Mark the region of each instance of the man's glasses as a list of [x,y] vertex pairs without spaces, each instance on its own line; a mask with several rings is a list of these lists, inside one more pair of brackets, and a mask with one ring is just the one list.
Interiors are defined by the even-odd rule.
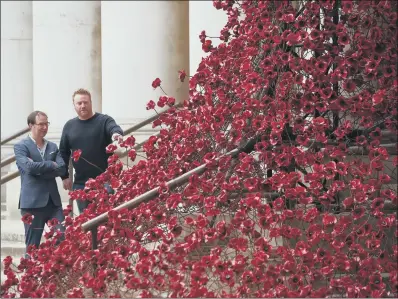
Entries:
[[50,124],[50,122],[45,122],[47,123],[39,123],[34,125],[36,125],[40,127],[48,127]]

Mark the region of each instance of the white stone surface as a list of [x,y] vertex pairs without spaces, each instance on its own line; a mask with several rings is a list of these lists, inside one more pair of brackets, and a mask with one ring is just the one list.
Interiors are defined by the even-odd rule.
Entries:
[[[194,75],[201,61],[202,57],[209,55],[202,50],[202,45],[199,39],[199,36],[204,29],[207,35],[213,37],[219,37],[221,31],[227,22],[228,18],[226,12],[222,10],[217,10],[213,5],[213,1],[189,1],[189,28],[190,74]],[[213,38],[211,43],[215,46],[220,44],[222,40]]]
[[[20,210],[18,209],[18,205],[20,193],[21,184],[20,177],[18,177],[8,182],[6,187],[6,191],[7,209],[8,219],[20,219],[21,217]],[[16,164],[14,163],[10,165],[10,172],[13,172],[18,170]]]
[[135,123],[153,114],[153,112],[145,109],[146,103],[153,99],[156,103],[162,92],[158,89],[154,91],[151,85],[153,80],[158,77],[162,80],[162,85],[166,93],[177,98],[177,100],[186,99],[188,95],[188,81],[182,84],[178,78],[178,70],[185,69],[189,74],[189,14],[187,1],[101,1],[102,39],[102,110],[113,117],[119,122],[128,122]]
[[[94,110],[111,115],[124,129],[155,113],[145,109],[146,103],[151,99],[156,102],[162,93],[161,89],[153,90],[151,83],[157,77],[161,78],[164,91],[181,101],[188,97],[188,77],[183,84],[178,80],[178,70],[183,69],[189,74],[196,71],[201,56],[207,55],[202,51],[198,36],[204,28],[211,36],[217,36],[227,20],[225,12],[216,10],[210,1],[51,1],[1,1],[1,31],[2,35],[1,58],[2,79],[1,77],[2,137],[13,133],[26,125],[26,117],[33,110],[44,110],[48,115],[51,123],[47,138],[58,144],[62,128],[66,121],[76,115],[73,109],[71,96],[74,91],[81,87],[89,89],[92,94]],[[20,214],[17,208],[21,180],[17,178],[6,184],[8,214],[19,221]],[[149,125],[134,134],[139,142],[154,134],[153,129]],[[56,178],[64,205],[68,204],[68,192],[63,190],[61,180]],[[2,147],[2,157],[13,154],[11,141],[10,146]],[[10,171],[17,170],[14,163]],[[213,40],[214,44],[218,44],[220,40]]]
[[26,119],[28,114],[32,111],[33,105],[33,85],[32,68],[33,64],[32,57],[32,1],[1,1],[1,135],[2,139],[27,126]]
[[67,120],[76,116],[72,103],[72,93],[79,88],[85,88],[91,91],[94,110],[101,112],[101,17],[101,1],[33,1],[33,55],[34,109],[43,110],[48,114],[51,124],[49,131],[60,131]]

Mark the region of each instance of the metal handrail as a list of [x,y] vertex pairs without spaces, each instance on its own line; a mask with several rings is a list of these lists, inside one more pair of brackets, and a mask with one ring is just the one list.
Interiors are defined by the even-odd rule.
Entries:
[[1,168],[2,168],[7,165],[10,164],[16,160],[16,159],[15,155],[11,155],[13,156],[8,157],[5,159],[1,160]]
[[[1,146],[2,146],[12,140],[17,138],[22,135],[30,131],[29,127],[26,128],[21,130],[8,137],[4,138],[6,139],[1,140]],[[7,165],[12,163],[16,160],[14,155],[11,156],[6,158],[0,161],[2,162],[0,164],[1,168],[2,168]]]
[[[107,221],[109,217],[108,215],[109,211],[108,211],[82,224],[82,229],[85,233],[90,230],[92,231],[92,241],[93,249],[96,249],[97,245],[97,227],[101,224]],[[131,200],[126,202],[111,210],[112,211],[117,211],[125,208],[130,209],[136,207],[140,204],[147,201],[151,200],[158,195],[159,187],[157,187]],[[196,174],[201,175],[206,169],[207,164],[203,164],[178,177],[167,182],[166,185],[169,189],[179,186],[188,181],[192,174]],[[231,151],[216,159],[217,161],[222,157],[228,156],[235,157],[239,154],[242,149],[236,148]]]
[[[133,126],[123,131],[123,136],[125,136],[145,126],[158,118],[163,114],[172,108],[168,107],[161,110],[155,114]],[[1,177],[0,184],[0,186],[19,176],[19,170]],[[20,136],[29,131],[29,128],[27,128],[1,141],[2,145],[7,142],[11,140]],[[15,155],[13,155],[1,161],[1,168],[15,161]],[[176,108],[181,106],[183,104],[179,103],[172,107]],[[122,156],[124,157],[127,153],[123,153]],[[142,146],[146,141],[145,141],[140,145]]]
[[[147,139],[141,142],[142,143],[137,143],[132,149],[137,151],[142,148],[144,144],[149,140]],[[127,150],[120,153],[117,153],[117,154],[119,158],[123,158],[127,156],[129,151],[130,150]],[[151,137],[157,137],[161,134],[159,133],[155,134],[150,136]]]
[[[2,185],[19,176],[19,171],[14,172],[1,177],[0,184],[1,185]],[[368,153],[368,150],[361,147],[355,146],[353,146],[348,148],[351,154],[364,154]],[[387,144],[381,144],[381,146],[386,147],[388,153],[394,155],[396,155],[397,151],[397,147],[396,143],[391,143]],[[134,147],[132,148],[136,150],[139,149],[144,145],[147,140],[141,142]],[[128,151],[126,151],[118,155],[121,158],[127,156]],[[157,136],[160,134],[156,134],[152,136]]]
[[[124,131],[124,136],[129,134],[141,128],[157,119],[163,114],[172,108],[172,107],[168,107],[161,110],[157,113],[148,118],[133,126],[129,128]],[[180,103],[179,103],[173,106],[175,108],[177,108],[183,105]]]
[[2,185],[19,176],[19,171],[16,171],[14,172],[1,177],[1,185]]
[[[139,129],[153,121],[157,119],[162,114],[170,109],[171,108],[166,108],[162,110],[159,113],[155,114],[141,122],[125,130],[124,135],[127,135]],[[29,127],[20,131],[9,137],[8,137],[1,141],[2,145],[7,142],[13,139],[18,137],[23,134],[29,131]],[[1,161],[1,168],[15,161],[15,156],[13,155]],[[382,137],[391,135],[391,133],[387,131],[381,130]],[[180,102],[173,107],[178,107],[182,105]],[[5,176],[4,179],[8,179]]]
[[29,127],[26,128],[21,130],[8,137],[4,138],[6,139],[1,140],[1,146],[16,138],[17,138],[22,135],[30,131]]
[[[124,209],[131,209],[136,207],[140,204],[151,200],[155,198],[158,194],[159,187],[156,187],[147,192],[108,211],[82,224],[82,230],[85,232],[91,231],[92,245],[92,249],[97,249],[98,245],[98,241],[97,237],[98,233],[97,230],[98,226],[104,223],[108,220],[110,211],[118,211]],[[206,168],[206,164],[202,164],[194,169],[178,177],[167,182],[166,186],[170,188],[170,189],[174,187],[179,186],[188,181],[190,176],[195,173],[199,175],[203,173]],[[397,148],[395,143],[391,143],[389,144],[382,144],[382,146],[386,147],[390,154],[397,154]],[[363,153],[364,149],[361,147],[356,146],[352,146],[348,148],[350,152],[354,153]],[[222,156],[229,156],[236,157],[242,150],[242,148],[237,148]],[[134,149],[140,148],[144,143],[137,144]],[[127,155],[127,151],[119,155],[122,156]],[[215,160],[218,160],[222,157],[220,157]]]

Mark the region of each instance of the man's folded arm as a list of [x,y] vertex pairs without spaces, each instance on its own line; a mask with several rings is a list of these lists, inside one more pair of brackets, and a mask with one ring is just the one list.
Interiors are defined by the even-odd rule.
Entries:
[[61,155],[59,151],[57,149],[56,161],[55,161],[58,166],[52,171],[50,172],[39,175],[40,178],[45,179],[52,179],[57,177],[61,177],[65,175],[66,173],[67,168]]
[[33,162],[29,157],[29,152],[26,146],[25,146],[21,144],[15,144],[14,147],[14,151],[16,159],[17,165],[25,172],[32,175],[37,175],[47,173],[53,171],[56,167],[55,163],[52,161]]

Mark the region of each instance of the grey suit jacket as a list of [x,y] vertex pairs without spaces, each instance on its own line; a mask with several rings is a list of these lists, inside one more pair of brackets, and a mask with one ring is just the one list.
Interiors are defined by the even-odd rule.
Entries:
[[[35,143],[30,137],[27,137],[14,145],[14,151],[16,158],[16,163],[21,175],[21,189],[18,208],[26,209],[35,208],[40,208],[46,206],[50,196],[56,206],[61,206],[61,201],[55,177],[66,174],[66,166],[55,143],[49,141],[46,148],[43,159],[39,152]],[[55,161],[58,166],[58,168],[54,163]]]

